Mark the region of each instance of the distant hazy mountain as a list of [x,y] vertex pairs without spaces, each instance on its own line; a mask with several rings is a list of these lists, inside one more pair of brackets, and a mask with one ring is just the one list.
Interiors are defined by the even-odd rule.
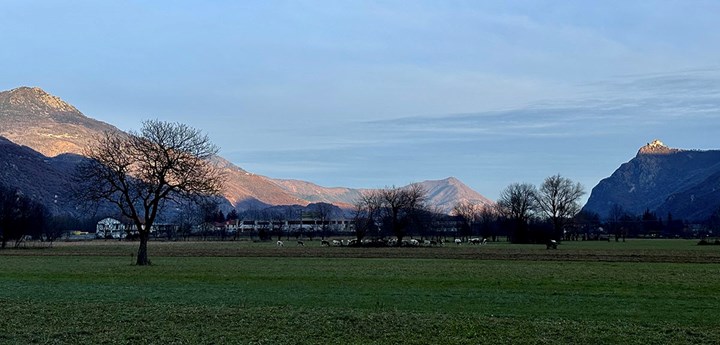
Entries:
[[[449,177],[442,180],[430,180],[417,183],[423,187],[428,193],[428,204],[438,207],[444,211],[449,212],[455,204],[461,201],[468,201],[476,204],[485,205],[491,205],[493,202],[483,196],[470,188],[454,177]],[[320,202],[331,203],[343,207],[351,207],[367,189],[356,189],[340,187],[327,188],[309,182],[294,180],[272,180],[288,192],[299,198],[313,202]]]
[[609,177],[603,180],[594,188],[584,209],[599,213],[602,217],[606,217],[615,203],[631,214],[640,214],[646,210],[654,211],[659,216],[665,218],[670,211],[675,219],[703,220],[720,207],[720,151],[703,151],[672,149],[657,140],[641,148],[633,159],[623,164]]
[[424,181],[419,183],[428,191],[428,202],[432,205],[438,206],[441,209],[449,212],[455,204],[461,201],[467,201],[479,205],[492,205],[493,202],[467,186],[459,180],[453,177],[450,177],[442,180],[436,180]]
[[281,188],[287,193],[296,197],[313,203],[322,202],[334,204],[346,208],[351,207],[361,196],[362,190],[340,187],[334,187],[330,188],[320,186],[310,182],[295,180],[274,179],[271,181]]
[[[56,163],[66,159],[62,154],[67,153],[82,154],[84,148],[98,135],[105,131],[118,131],[118,129],[108,124],[87,117],[75,108],[57,97],[51,95],[39,88],[20,87],[9,91],[0,92],[0,134],[14,143],[27,146],[43,155],[27,153],[33,160]],[[321,202],[331,203],[343,208],[351,207],[364,190],[339,187],[333,188],[322,187],[309,182],[294,180],[277,180],[254,174],[234,165],[221,157],[217,157],[215,163],[225,171],[227,177],[223,194],[225,198],[239,209],[257,209],[275,205],[305,205]],[[429,193],[429,203],[448,211],[457,201],[466,200],[486,204],[492,202],[454,178],[449,178],[442,180],[420,182]],[[48,181],[56,181],[60,184],[67,179],[73,164],[65,164],[66,171],[51,171],[39,165],[34,168],[27,167],[26,171],[28,178],[43,179],[45,174],[55,175],[64,174],[60,177],[48,177]],[[48,192],[40,191],[45,186],[38,185],[33,193],[51,193],[55,195],[56,190],[51,188]],[[5,145],[0,148],[10,150],[11,143],[5,141]],[[8,179],[9,183],[20,183],[19,179]],[[8,158],[7,164],[18,164],[12,159]],[[58,156],[57,160],[44,157],[42,155],[50,157]]]
[[311,202],[295,196],[287,192],[276,184],[273,180],[267,177],[250,173],[222,158],[216,157],[216,164],[222,168],[226,175],[223,194],[235,207],[241,210],[248,209],[257,209],[275,205],[300,205],[305,206]]

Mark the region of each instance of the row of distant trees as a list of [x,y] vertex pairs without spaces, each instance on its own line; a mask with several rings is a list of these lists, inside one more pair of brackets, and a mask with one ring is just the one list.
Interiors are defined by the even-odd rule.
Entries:
[[[499,217],[504,218],[511,226],[512,233],[511,240],[518,243],[537,242],[551,239],[560,240],[564,237],[567,226],[571,221],[581,210],[580,200],[585,193],[582,185],[558,174],[546,178],[539,187],[526,183],[515,183],[508,186],[502,191],[498,200],[496,209]],[[545,223],[551,226],[551,232],[544,231],[540,234],[531,231],[531,223]]]
[[359,241],[368,236],[377,237],[393,236],[398,240],[398,244],[402,243],[403,238],[409,235],[418,235],[428,234],[431,230],[433,219],[440,213],[431,209],[427,204],[427,191],[416,183],[404,188],[390,187],[367,192],[356,201],[353,219],[355,224],[356,237]]
[[356,204],[354,218],[357,238],[393,236],[400,240],[407,236],[449,235],[439,227],[454,221],[455,237],[482,237],[494,240],[502,236],[515,243],[543,243],[549,240],[608,240],[612,237],[618,241],[630,237],[653,237],[680,238],[701,237],[720,233],[720,209],[700,224],[689,224],[668,214],[664,218],[648,210],[639,215],[631,214],[618,205],[614,206],[606,219],[602,219],[598,214],[581,210],[581,200],[586,192],[581,184],[558,174],[546,178],[540,186],[527,183],[512,183],[503,190],[495,205],[475,204],[468,201],[461,201],[452,208],[452,219],[427,205],[427,193],[418,184],[403,188],[389,187],[364,194]]
[[606,218],[602,219],[596,212],[581,211],[580,200],[585,193],[581,185],[559,175],[547,177],[540,187],[525,183],[511,184],[503,190],[495,207],[479,207],[465,202],[455,206],[454,213],[467,222],[462,230],[468,234],[486,237],[502,234],[514,243],[540,243],[549,239],[562,240],[586,240],[609,239],[613,236],[616,241],[631,237],[696,238],[720,234],[720,208],[704,221],[691,223],[674,217],[670,212],[663,217],[649,210],[645,210],[642,214],[633,214],[619,205],[614,205]]
[[0,247],[5,248],[9,246],[18,247],[27,239],[41,240],[52,243],[69,229],[79,229],[87,227],[89,221],[66,215],[52,215],[43,204],[36,201],[17,190],[0,185]]
[[[418,185],[403,188],[389,187],[365,193],[356,203],[351,217],[354,225],[355,235],[358,239],[395,237],[400,240],[409,236],[426,238],[451,236],[460,237],[481,237],[494,240],[502,236],[515,243],[541,243],[550,239],[561,240],[588,240],[607,239],[612,236],[619,240],[629,237],[687,237],[700,236],[712,229],[710,220],[698,231],[697,227],[693,230],[680,219],[674,219],[670,213],[663,218],[648,210],[639,215],[634,215],[615,205],[607,219],[601,219],[599,215],[591,212],[581,212],[580,200],[585,193],[581,185],[558,174],[545,179],[539,187],[526,183],[511,184],[503,190],[496,205],[474,204],[467,201],[460,202],[452,208],[452,216],[448,216],[446,210],[435,209],[427,204],[427,192]],[[279,207],[239,212],[235,209],[224,214],[216,201],[203,204],[188,204],[189,208],[182,211],[175,223],[181,224],[176,237],[229,238],[229,234],[213,226],[227,221],[258,220],[274,222],[273,227],[249,234],[260,239],[299,237],[309,238],[335,235],[327,222],[347,217],[333,205],[322,203],[314,204],[311,210],[299,207]],[[320,226],[312,228],[287,229],[277,224],[286,221],[295,221],[313,219]],[[714,217],[716,226],[720,231],[720,211]],[[449,227],[456,232],[448,232]]]
[[681,238],[704,237],[713,233],[717,234],[720,229],[720,210],[717,211],[707,219],[701,222],[688,223],[684,220],[673,217],[672,213],[668,212],[664,218],[647,209],[641,214],[633,214],[627,211],[619,205],[614,205],[611,209],[606,219],[601,223],[598,215],[590,212],[583,212],[576,217],[578,224],[599,224],[610,235],[615,236],[615,239],[630,237],[650,237]]
[[[452,211],[455,223],[456,236],[462,237],[476,235],[488,238],[495,238],[500,235],[508,236],[513,242],[522,243],[544,241],[550,239],[561,239],[567,226],[580,210],[580,201],[585,192],[581,185],[559,175],[547,177],[539,188],[527,183],[512,184],[503,190],[496,205],[482,205],[464,201],[455,205]],[[389,187],[364,194],[356,203],[355,222],[357,238],[361,239],[368,235],[394,235],[400,242],[405,236],[432,233],[434,225],[448,221],[439,210],[433,209],[427,205],[427,192],[419,185],[415,184],[404,188]],[[549,231],[536,231],[539,220],[552,227]]]

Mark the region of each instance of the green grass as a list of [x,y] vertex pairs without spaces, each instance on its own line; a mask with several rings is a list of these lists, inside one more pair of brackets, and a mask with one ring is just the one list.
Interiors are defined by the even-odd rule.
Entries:
[[[232,343],[255,344],[435,344],[535,344],[539,343],[698,344],[720,343],[720,263],[645,262],[598,262],[554,259],[541,261],[437,258],[438,253],[491,250],[544,254],[551,251],[532,246],[449,247],[430,252],[418,247],[411,257],[377,258],[339,257],[301,257],[303,248],[285,248],[285,257],[243,257],[237,246],[247,246],[276,256],[279,250],[267,244],[198,243],[170,244],[150,243],[152,267],[130,266],[129,245],[68,245],[37,251],[5,251],[0,258],[0,343],[128,344],[149,343],[159,344]],[[559,252],[587,253],[629,251],[624,255],[650,256],[670,252],[688,258],[716,253],[683,241],[640,241],[621,248],[619,244],[582,243],[564,244]],[[176,252],[204,254],[187,257],[169,255]],[[338,252],[351,248],[324,248]],[[91,255],[73,255],[80,251]],[[104,252],[123,255],[99,255]]]

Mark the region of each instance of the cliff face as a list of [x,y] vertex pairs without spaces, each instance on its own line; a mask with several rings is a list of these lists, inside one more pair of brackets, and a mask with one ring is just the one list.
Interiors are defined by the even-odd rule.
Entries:
[[601,181],[594,187],[584,210],[596,212],[605,217],[609,214],[614,205],[618,205],[631,214],[639,214],[647,210],[654,211],[660,216],[665,217],[669,211],[675,219],[703,220],[720,206],[720,198],[717,199],[715,190],[720,190],[720,151],[700,151],[673,149],[656,140],[641,148],[633,159],[623,164],[609,177]]

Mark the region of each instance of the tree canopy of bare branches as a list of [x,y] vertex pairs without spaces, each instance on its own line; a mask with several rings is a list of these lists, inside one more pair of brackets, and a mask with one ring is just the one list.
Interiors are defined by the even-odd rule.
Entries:
[[499,214],[505,217],[514,224],[515,230],[514,241],[524,241],[528,225],[533,212],[536,208],[535,196],[536,192],[536,188],[532,184],[526,183],[512,183],[502,191],[496,205]]
[[90,202],[106,201],[116,205],[121,213],[132,220],[139,234],[140,242],[137,258],[137,265],[148,265],[147,243],[152,225],[165,201],[174,198],[190,198],[219,194],[223,179],[222,173],[209,161],[219,150],[206,136],[198,130],[183,124],[152,120],[144,121],[140,131],[127,133],[115,132],[106,132],[98,138],[94,144],[86,150],[85,155],[89,160],[78,168],[76,176],[82,184],[81,197]]
[[353,218],[355,225],[355,231],[357,240],[360,241],[366,236],[371,233],[377,234],[380,230],[378,226],[382,221],[380,210],[383,204],[382,200],[380,198],[380,193],[375,191],[362,194],[359,200],[356,201],[354,211]]
[[399,244],[406,235],[409,228],[418,223],[418,219],[426,208],[427,192],[418,184],[413,184],[403,188],[391,187],[387,187],[383,189],[367,192],[356,204],[356,227],[359,223],[362,231],[367,231],[379,223],[384,227],[390,229],[397,238]]
[[[329,203],[319,202],[320,203],[313,204],[312,208],[317,218],[320,223],[321,229],[320,228],[321,237],[324,241],[328,232],[329,222],[334,215],[335,210],[335,206]],[[302,217],[301,220],[302,223]]]
[[566,223],[576,215],[581,210],[580,200],[585,193],[583,186],[579,183],[574,183],[569,179],[558,174],[546,178],[543,183],[535,194],[535,201],[538,210],[545,214],[552,222],[556,239],[558,240],[562,237]]
[[452,214],[462,219],[462,223],[461,232],[460,236],[467,236],[471,234],[472,224],[478,220],[480,210],[480,206],[466,200],[462,200],[464,201],[460,201],[453,206]]

